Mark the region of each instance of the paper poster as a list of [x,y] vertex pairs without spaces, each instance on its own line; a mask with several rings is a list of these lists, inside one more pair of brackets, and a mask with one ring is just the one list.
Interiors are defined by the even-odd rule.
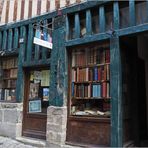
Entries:
[[49,99],[49,88],[43,88],[43,100],[45,101]]
[[43,69],[42,74],[41,86],[49,86],[49,82],[50,72],[49,70],[44,70]]
[[30,101],[29,102],[29,113],[41,112],[41,100],[32,100]]

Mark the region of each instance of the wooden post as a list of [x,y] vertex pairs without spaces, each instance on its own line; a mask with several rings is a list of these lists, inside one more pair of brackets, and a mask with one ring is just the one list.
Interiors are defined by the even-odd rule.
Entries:
[[69,29],[69,20],[67,15],[66,18],[66,40],[70,39],[69,38],[69,32],[70,34]]
[[13,48],[16,48],[14,49],[18,48],[18,42],[19,38],[18,40],[19,35],[18,32],[18,28],[15,28],[14,31],[14,37],[13,44]]
[[75,26],[75,33],[74,31],[75,35],[75,38],[79,38],[80,36],[80,24],[79,13],[76,13],[75,16],[75,23],[74,21],[75,25],[74,28]]
[[86,35],[91,35],[92,33],[92,21],[91,12],[92,11],[88,10],[86,12]]
[[12,49],[12,36],[13,34],[12,29],[9,29],[8,34],[8,50],[11,51]]
[[21,26],[20,31],[20,38],[24,39],[24,42],[22,43],[20,43],[19,53],[18,60],[18,72],[17,77],[16,92],[16,98],[17,102],[22,102],[23,96],[23,91],[24,87],[23,89],[24,83],[23,69],[22,67],[24,60],[24,53],[26,41],[26,30],[25,26]]
[[[121,147],[123,146],[122,139],[122,132],[123,128],[122,123],[123,125],[122,112],[122,82],[121,59],[121,54],[119,42],[119,37],[115,31],[111,36],[110,41],[110,48],[111,66],[110,64],[111,74],[110,88],[111,94],[111,146],[114,147]],[[117,0],[113,5],[113,11],[114,25],[114,29],[119,29],[119,6]]]
[[27,49],[27,63],[30,63],[31,61],[32,51],[33,37],[33,25],[31,24],[29,24],[29,29],[28,36]]
[[110,86],[111,96],[111,146],[114,147],[120,147],[124,146],[122,144],[122,78],[121,63],[121,59],[119,43],[119,38],[116,34],[115,36],[112,36],[110,40],[110,44],[111,60],[111,66],[110,64],[111,72],[111,79],[110,83],[111,87]]
[[105,32],[105,13],[104,6],[100,6],[99,9],[99,29],[100,33]]
[[7,30],[5,30],[4,29],[3,34],[2,46],[2,50],[6,50],[7,42]]
[[0,30],[0,49],[2,49],[2,39],[3,41],[2,36],[2,32]]
[[130,26],[135,26],[136,24],[135,10],[135,1],[133,0],[129,0],[129,18]]
[[65,16],[59,16],[54,22],[53,40],[53,49],[55,50],[51,50],[51,61],[50,72],[51,70],[50,78],[51,82],[50,83],[50,92],[49,96],[50,96],[49,100],[49,104],[51,105],[58,106],[63,106],[63,100],[66,99],[67,85],[67,78],[66,65],[65,60],[66,62],[66,56],[65,41]]

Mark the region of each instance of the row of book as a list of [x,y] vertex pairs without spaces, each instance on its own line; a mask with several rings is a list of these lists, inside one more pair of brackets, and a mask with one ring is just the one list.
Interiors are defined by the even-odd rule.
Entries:
[[105,65],[91,68],[86,67],[88,68],[80,68],[72,69],[72,82],[79,82],[94,81],[103,81],[103,80],[105,81],[110,79],[110,65],[109,64]]
[[16,86],[16,80],[5,80],[3,83],[3,88],[15,88]]
[[77,85],[73,83],[72,84],[72,96],[74,97],[91,98],[89,97],[102,98],[109,98],[110,96],[110,84],[108,82],[104,82],[100,84],[91,84],[87,85],[85,84]]
[[5,69],[3,70],[3,74],[4,78],[16,78],[17,76],[18,69],[16,68],[12,68],[14,69]]
[[10,58],[12,59],[3,60],[2,65],[2,69],[16,68],[17,66],[18,61],[17,58]]
[[16,98],[15,89],[0,89],[0,100],[14,101]]
[[105,48],[93,49],[89,48],[91,49],[87,49],[78,51],[73,51],[72,54],[72,67],[77,66],[82,66],[86,65],[99,64],[110,63],[110,50]]

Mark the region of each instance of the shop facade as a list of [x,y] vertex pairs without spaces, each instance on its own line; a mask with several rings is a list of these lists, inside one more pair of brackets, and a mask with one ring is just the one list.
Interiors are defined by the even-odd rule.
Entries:
[[[148,27],[147,23],[148,19],[147,13],[148,9],[148,1],[137,2],[131,0],[125,2],[113,1],[97,2],[99,1],[90,2],[90,1],[77,5],[57,11],[9,25],[1,26],[0,39],[0,60],[1,64],[0,77],[0,96],[1,100],[0,107],[0,132],[2,135],[17,138],[22,136],[43,139],[50,143],[60,145],[66,144],[84,146],[131,146],[135,145],[139,146],[143,138],[147,139],[147,132],[142,132],[147,130],[147,104],[147,88],[147,57],[146,44]],[[142,111],[145,115],[142,121],[139,115]],[[138,71],[143,71],[144,75],[140,75]],[[142,102],[138,98],[145,98]],[[134,66],[135,62],[140,66]],[[138,138],[133,135],[139,134]],[[37,42],[34,41],[37,37]],[[135,99],[134,104],[132,99]]]

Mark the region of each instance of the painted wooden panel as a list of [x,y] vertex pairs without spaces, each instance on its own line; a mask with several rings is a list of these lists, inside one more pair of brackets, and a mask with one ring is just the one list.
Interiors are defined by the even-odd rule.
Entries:
[[3,34],[2,46],[2,50],[6,50],[7,42],[7,31],[5,30],[4,29]]
[[0,49],[2,49],[2,32],[0,30]]
[[18,44],[19,36],[18,28],[15,28],[14,31],[13,46],[14,49],[18,48]]
[[113,16],[114,22],[113,20],[114,24],[114,28],[115,30],[119,29],[119,20],[120,22],[119,13],[119,4],[117,0],[115,3],[114,1],[113,8]]

